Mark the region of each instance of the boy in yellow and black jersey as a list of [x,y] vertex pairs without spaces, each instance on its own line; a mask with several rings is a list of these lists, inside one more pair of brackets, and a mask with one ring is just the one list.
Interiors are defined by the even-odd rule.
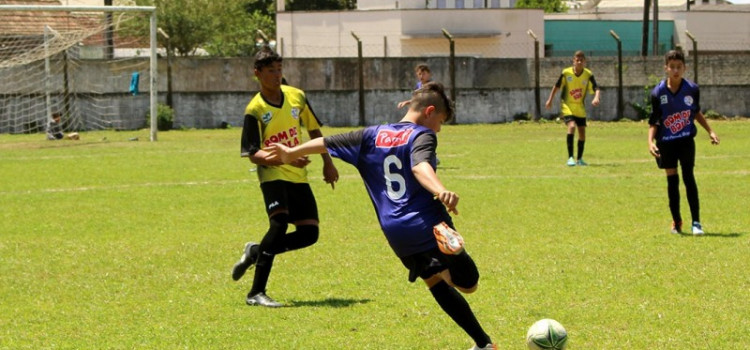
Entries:
[[[233,266],[232,277],[235,281],[240,279],[249,267],[256,266],[253,283],[246,300],[246,304],[270,307],[283,306],[266,295],[266,287],[275,255],[309,246],[317,242],[319,233],[317,205],[312,191],[308,183],[306,167],[311,161],[306,157],[301,157],[288,164],[267,159],[268,153],[262,149],[274,143],[282,143],[291,147],[302,143],[301,132],[305,127],[311,140],[323,136],[320,130],[321,123],[313,111],[302,90],[282,84],[282,58],[266,46],[255,56],[254,73],[260,84],[260,92],[255,95],[246,108],[241,141],[241,157],[247,157],[256,165],[270,226],[260,243],[247,242],[239,261]],[[322,154],[324,180],[333,187],[338,178],[338,172],[328,154]],[[286,233],[290,223],[297,229],[293,232]]]
[[[600,91],[593,74],[589,69],[585,68],[586,57],[583,51],[576,51],[573,60],[573,66],[563,70],[554,87],[545,105],[547,109],[551,108],[553,98],[559,89],[561,92],[561,112],[564,121],[567,127],[567,134],[568,166],[584,166],[588,164],[582,158],[584,150],[585,140],[586,120],[585,99],[588,94],[594,93],[594,97],[592,101],[593,106],[599,106]],[[573,146],[574,134],[577,126],[579,137],[578,144],[577,161],[573,157]]]

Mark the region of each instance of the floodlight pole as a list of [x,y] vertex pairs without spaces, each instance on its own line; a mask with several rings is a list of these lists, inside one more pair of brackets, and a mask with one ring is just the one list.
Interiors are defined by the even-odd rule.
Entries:
[[687,30],[686,31],[686,35],[691,39],[693,47],[692,53],[693,57],[694,75],[693,79],[696,84],[698,83],[698,54],[697,41],[695,37]]
[[623,88],[622,69],[623,71],[622,62],[622,45],[621,40],[614,30],[610,30],[610,33],[617,42],[618,60],[618,64],[617,68],[618,72],[618,81],[617,104],[617,120],[623,119],[624,113]]
[[359,86],[358,90],[359,96],[359,126],[365,126],[365,111],[364,88],[364,81],[363,62],[363,58],[362,43],[359,37],[352,31],[351,34],[357,42],[358,52],[358,66]]
[[535,115],[534,120],[537,121],[541,118],[541,109],[540,76],[540,66],[539,41],[537,37],[533,31],[530,28],[527,33],[534,41],[535,77],[534,96],[535,94]]
[[454,117],[449,124],[457,124],[455,108],[456,104],[456,85],[455,62],[455,43],[453,37],[447,30],[443,28],[442,31],[443,35],[449,40],[450,47],[449,71],[451,82],[451,101],[453,105],[454,109]]

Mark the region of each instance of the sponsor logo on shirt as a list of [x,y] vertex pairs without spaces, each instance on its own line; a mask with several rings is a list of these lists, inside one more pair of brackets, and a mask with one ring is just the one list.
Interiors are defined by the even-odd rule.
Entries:
[[691,124],[690,118],[691,112],[690,110],[683,110],[685,111],[678,112],[668,116],[665,120],[663,125],[668,128],[669,128],[672,133],[675,134],[682,130]]
[[403,130],[398,131],[388,130],[382,130],[378,132],[375,142],[376,147],[381,148],[391,148],[401,146],[407,144],[410,136],[413,133],[414,129],[411,128]]
[[269,123],[272,117],[272,113],[270,112],[266,112],[261,118],[262,122],[266,124]]
[[582,98],[582,89],[580,88],[576,89],[574,89],[569,92],[569,95],[573,98],[577,100]]
[[297,127],[293,127],[285,131],[280,132],[265,139],[264,142],[264,146],[267,147],[275,143],[281,143],[289,147],[293,147],[299,144],[299,139],[297,138],[298,132]]
[[692,97],[693,96],[685,96],[684,99],[684,103],[688,106],[692,106],[694,101]]
[[291,110],[291,114],[294,119],[297,120],[299,119],[300,112],[299,108],[293,107]]
[[665,95],[661,95],[660,98],[660,104],[665,105],[663,104],[668,104],[668,97]]

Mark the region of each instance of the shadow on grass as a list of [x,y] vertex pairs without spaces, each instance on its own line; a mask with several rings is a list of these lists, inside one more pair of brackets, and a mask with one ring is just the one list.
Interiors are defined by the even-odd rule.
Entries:
[[731,233],[709,233],[707,232],[702,235],[694,235],[690,233],[681,233],[678,235],[685,237],[694,237],[699,238],[703,237],[718,238],[736,238],[744,236],[746,233],[733,232]]
[[302,301],[298,300],[292,300],[286,307],[321,307],[338,308],[349,307],[356,304],[365,304],[371,301],[370,299],[348,299],[332,298],[328,298],[323,300],[306,300]]

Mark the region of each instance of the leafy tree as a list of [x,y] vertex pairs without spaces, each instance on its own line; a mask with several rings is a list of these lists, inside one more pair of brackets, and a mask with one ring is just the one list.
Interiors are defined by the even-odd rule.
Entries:
[[[197,49],[202,48],[211,56],[251,56],[257,51],[256,43],[257,29],[261,30],[270,37],[275,36],[274,15],[275,11],[274,0],[225,0],[221,1],[205,0],[123,0],[119,2],[147,6],[156,6],[157,24],[170,38],[169,43],[178,55],[186,56],[195,54]],[[148,32],[148,20],[144,19],[136,23],[131,23],[126,30],[143,35]],[[158,39],[161,46],[167,47],[167,40],[159,34]]]
[[518,8],[532,8],[543,9],[545,13],[562,13],[567,12],[568,8],[563,2],[562,0],[517,0],[515,7]]

